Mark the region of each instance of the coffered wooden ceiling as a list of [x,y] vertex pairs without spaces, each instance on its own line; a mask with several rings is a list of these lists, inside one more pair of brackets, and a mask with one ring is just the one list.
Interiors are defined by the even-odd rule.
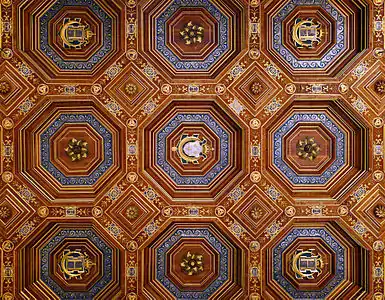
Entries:
[[1,140],[0,181],[0,295],[3,300],[22,299],[157,299],[254,299],[384,299],[385,182],[384,177],[385,54],[384,47],[384,0],[16,0],[0,0],[0,136]]

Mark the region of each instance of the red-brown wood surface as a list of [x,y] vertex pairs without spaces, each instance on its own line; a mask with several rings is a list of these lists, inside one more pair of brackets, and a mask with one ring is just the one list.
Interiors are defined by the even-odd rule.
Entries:
[[384,299],[385,197],[384,173],[385,53],[385,16],[383,0],[0,0],[0,175],[0,298],[5,300],[20,299],[252,299]]

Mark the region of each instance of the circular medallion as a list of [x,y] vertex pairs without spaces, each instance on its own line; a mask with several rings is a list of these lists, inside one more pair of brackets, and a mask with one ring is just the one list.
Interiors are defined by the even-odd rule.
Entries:
[[344,94],[348,92],[349,88],[349,86],[347,84],[343,83],[341,83],[338,88],[341,94]]
[[162,93],[165,95],[170,95],[172,92],[172,86],[168,84],[163,84],[161,88]]
[[383,241],[379,240],[378,240],[374,242],[373,245],[373,249],[378,252],[384,250],[384,248],[385,246]]
[[132,118],[131,118],[127,120],[127,124],[128,128],[132,130],[137,128],[137,120]]
[[295,207],[291,206],[287,206],[285,209],[285,214],[287,217],[291,217],[295,216],[296,212],[296,211]]
[[253,118],[250,122],[250,124],[249,122],[251,128],[254,129],[259,129],[261,125],[261,121],[259,119],[255,118]]
[[162,215],[165,217],[171,217],[173,214],[173,208],[169,206],[170,207],[164,207],[162,210]]
[[375,181],[378,182],[382,181],[384,178],[384,172],[380,171],[381,170],[378,170],[374,171],[372,176]]
[[130,183],[134,183],[138,180],[138,176],[137,173],[133,172],[129,172],[127,175],[127,179]]
[[93,95],[97,95],[96,96],[101,94],[103,90],[103,87],[99,84],[95,84],[91,86],[91,92]]
[[260,249],[260,243],[257,241],[251,241],[249,247],[250,251],[255,252],[259,251]]
[[250,179],[253,183],[257,183],[260,182],[261,178],[261,173],[257,171],[253,171],[250,175]]
[[49,89],[48,85],[44,84],[40,84],[37,88],[37,90],[38,94],[43,96],[48,94],[49,90]]
[[250,49],[249,53],[249,57],[254,60],[258,59],[260,56],[260,51],[258,49],[254,48],[252,49]]
[[126,53],[127,58],[131,60],[136,60],[138,56],[137,52],[133,49],[129,49]]
[[222,206],[219,206],[215,208],[215,214],[217,217],[221,217],[220,218],[225,216],[226,214],[226,208]]
[[10,118],[5,118],[2,122],[2,126],[7,130],[9,130],[13,128],[14,127],[14,123],[12,119]]
[[349,209],[346,205],[342,205],[338,207],[338,213],[340,216],[344,216],[348,215],[349,211]]
[[384,120],[382,118],[378,117],[374,119],[373,122],[373,126],[377,128],[381,128],[384,124]]
[[8,171],[5,171],[2,175],[2,180],[7,183],[9,183],[13,181],[14,177],[13,173]]
[[294,84],[290,83],[291,84],[287,84],[285,87],[285,90],[287,94],[294,94],[296,91],[296,86]]
[[131,252],[135,252],[138,248],[138,245],[136,241],[129,241],[127,244],[126,248]]
[[101,207],[97,206],[95,207],[93,207],[92,210],[92,215],[96,218],[98,218],[102,216],[103,214],[103,209]]
[[12,241],[8,240],[7,240],[3,242],[2,247],[3,251],[6,252],[10,252],[14,249],[14,245]]
[[46,218],[49,214],[49,208],[46,206],[42,206],[38,208],[38,215],[42,218]]

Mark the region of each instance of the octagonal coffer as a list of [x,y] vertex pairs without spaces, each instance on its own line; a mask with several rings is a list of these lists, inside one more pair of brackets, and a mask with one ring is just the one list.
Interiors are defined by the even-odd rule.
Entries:
[[113,61],[125,52],[125,37],[124,26],[119,26],[125,22],[125,9],[120,1],[78,0],[45,0],[43,1],[24,1],[18,6],[17,23],[18,34],[17,49],[21,56],[38,67],[37,70],[49,80],[64,79],[69,79],[75,75],[80,80],[98,76],[109,61]]
[[229,190],[236,180],[245,175],[246,169],[245,162],[246,150],[242,143],[247,131],[241,127],[217,104],[213,101],[194,99],[195,101],[175,100],[161,112],[141,128],[142,132],[142,141],[144,148],[142,156],[144,175],[156,182],[160,182],[164,192],[174,201],[186,201],[192,198],[198,201],[214,201],[219,198],[221,194]]
[[355,0],[345,0],[341,1],[331,0],[322,1],[318,0],[280,0],[267,2],[261,5],[261,19],[262,27],[267,29],[261,32],[262,51],[291,76],[297,80],[308,80],[308,73],[313,77],[337,77],[354,60],[361,56],[369,47],[369,41],[367,33],[369,29],[369,5],[365,1]]
[[364,122],[339,101],[312,101],[298,100],[280,110],[277,116],[276,122],[270,122],[264,128],[267,149],[271,149],[270,153],[265,151],[263,158],[263,165],[267,176],[278,182],[295,199],[302,200],[309,199],[313,196],[327,200],[337,200],[348,191],[351,186],[367,174],[369,160],[365,155],[368,150],[367,142],[369,131]]
[[[20,273],[21,279],[20,292],[24,297],[33,295],[36,299],[110,299],[120,293],[123,288],[123,284],[119,266],[125,262],[120,248],[116,247],[107,234],[91,223],[81,222],[74,223],[50,223],[23,244],[18,259],[19,268],[25,271]],[[45,290],[41,290],[40,286],[45,286]]]
[[[371,264],[368,251],[363,246],[359,244],[336,222],[308,220],[296,221],[279,233],[268,246],[264,248],[262,255],[264,278],[264,296],[268,298],[281,299],[332,299],[337,298],[348,299],[360,295],[363,299],[368,293],[368,277]],[[356,268],[349,268],[349,264],[354,264]]]
[[[99,196],[118,178],[124,177],[126,164],[125,153],[126,149],[125,132],[125,126],[107,114],[105,110],[89,99],[69,101],[56,99],[47,99],[48,104],[43,112],[38,111],[31,117],[30,121],[19,125],[16,129],[18,133],[20,142],[16,144],[16,149],[27,144],[31,151],[18,151],[17,162],[20,166],[20,175],[36,187],[51,201],[68,201],[74,198],[84,201],[93,201]],[[41,178],[45,178],[44,182]]]
[[163,70],[170,78],[179,79],[194,78],[215,79],[227,66],[237,56],[245,49],[246,35],[246,24],[245,15],[247,8],[243,1],[189,0],[183,1],[164,0],[160,1],[142,1],[138,3],[139,15],[139,25],[147,26],[148,30],[142,30],[139,36],[140,43],[143,47],[142,54],[146,57],[155,65],[161,65]]
[[173,223],[167,228],[142,250],[144,259],[144,289],[155,298],[168,297],[166,298],[190,299],[194,298],[201,299],[218,299],[225,294],[230,297],[234,295],[243,295],[242,289],[244,284],[245,268],[244,264],[245,250],[233,242],[231,238],[213,223],[203,223],[199,222],[191,223]]

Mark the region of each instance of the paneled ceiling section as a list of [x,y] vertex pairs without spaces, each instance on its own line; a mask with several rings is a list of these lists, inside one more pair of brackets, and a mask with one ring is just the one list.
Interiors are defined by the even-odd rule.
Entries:
[[385,197],[384,164],[385,61],[385,17],[384,0],[0,0],[0,266],[0,298],[5,300],[22,299],[208,299],[212,300],[243,299],[365,299],[384,300]]

